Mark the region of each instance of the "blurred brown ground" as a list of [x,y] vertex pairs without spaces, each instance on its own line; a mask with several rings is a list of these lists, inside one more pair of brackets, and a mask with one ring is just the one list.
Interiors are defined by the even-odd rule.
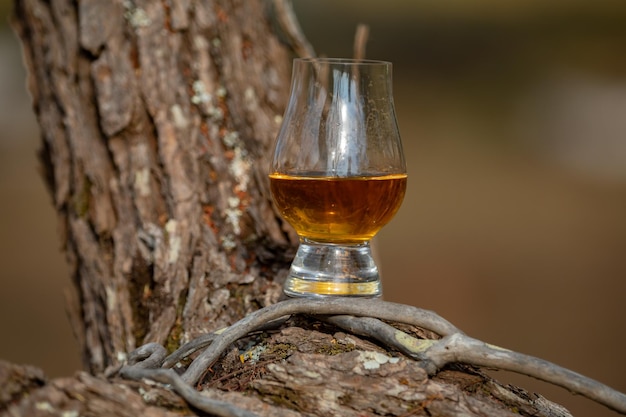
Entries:
[[[403,208],[378,238],[386,299],[433,309],[475,338],[556,362],[626,392],[626,255],[626,5],[623,1],[561,2],[475,0],[442,2],[327,0],[312,2],[294,0],[305,32],[320,54],[349,57],[354,27],[361,21],[372,26],[367,57],[394,61],[396,107],[409,169],[409,187]],[[24,87],[24,77],[16,39],[6,27],[0,30],[0,262],[0,358],[41,366],[49,376],[68,375],[80,367],[77,349],[64,313],[63,291],[70,286],[51,201],[37,172],[38,131]],[[500,372],[493,374],[499,379],[539,392],[581,416],[610,416],[616,414],[553,386],[523,377]],[[6,12],[8,2],[0,2],[0,11]]]

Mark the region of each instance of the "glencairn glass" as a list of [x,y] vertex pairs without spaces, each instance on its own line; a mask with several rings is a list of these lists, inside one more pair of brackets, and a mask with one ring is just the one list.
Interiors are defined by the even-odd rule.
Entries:
[[269,175],[273,202],[283,217],[298,233],[300,243],[283,290],[288,296],[319,297],[338,296],[361,297],[379,297],[382,293],[380,273],[372,255],[370,242],[380,229],[394,217],[404,198],[407,178],[406,167],[392,96],[392,64],[384,61],[318,58],[294,59],[290,97],[275,144]]

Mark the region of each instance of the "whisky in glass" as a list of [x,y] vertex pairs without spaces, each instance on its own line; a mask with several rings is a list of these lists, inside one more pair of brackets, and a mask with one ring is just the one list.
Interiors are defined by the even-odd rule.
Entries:
[[380,229],[392,219],[401,205],[406,189],[407,173],[393,103],[391,83],[391,64],[382,60],[314,59],[294,59],[290,100],[275,144],[269,176],[273,201],[282,216],[299,234],[300,244],[283,289],[288,296],[322,297],[337,296],[378,297],[383,293],[378,269],[372,256],[370,242]]

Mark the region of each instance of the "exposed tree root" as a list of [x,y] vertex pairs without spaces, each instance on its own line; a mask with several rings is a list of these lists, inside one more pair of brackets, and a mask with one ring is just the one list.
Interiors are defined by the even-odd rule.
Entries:
[[[485,343],[467,336],[453,325],[433,312],[410,306],[378,300],[343,298],[335,298],[327,300],[301,299],[287,300],[256,311],[231,326],[190,342],[167,357],[165,348],[157,344],[144,345],[130,354],[129,363],[119,371],[123,377],[136,380],[144,378],[168,384],[191,404],[201,410],[221,416],[253,416],[249,411],[241,410],[231,404],[206,398],[193,388],[222,355],[233,343],[255,331],[264,330],[282,325],[289,316],[300,314],[311,315],[357,335],[366,336],[413,359],[430,375],[434,375],[447,365],[458,363],[511,371],[536,378],[565,388],[576,394],[582,395],[621,414],[626,414],[626,395],[589,378],[544,360]],[[393,326],[393,323],[416,326],[433,332],[441,338],[420,339]],[[178,375],[171,367],[194,352],[200,352],[182,375]]]

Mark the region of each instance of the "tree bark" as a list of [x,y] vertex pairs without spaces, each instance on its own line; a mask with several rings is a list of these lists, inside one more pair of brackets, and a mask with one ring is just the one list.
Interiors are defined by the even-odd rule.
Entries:
[[[297,237],[275,212],[269,198],[267,172],[269,148],[277,131],[286,102],[292,49],[277,33],[269,2],[258,0],[134,0],[124,1],[16,0],[13,24],[21,39],[29,75],[28,85],[42,134],[41,167],[49,187],[77,292],[70,308],[87,372],[49,382],[33,368],[0,363],[0,382],[4,388],[0,409],[11,415],[125,415],[166,416],[197,412],[164,387],[106,378],[101,374],[122,364],[131,350],[152,341],[171,351],[200,335],[227,326],[254,310],[280,300],[282,283],[297,244]],[[432,380],[408,358],[365,371],[361,352],[385,352],[371,342],[329,330],[319,333],[320,324],[310,320],[302,327],[282,328],[264,342],[265,362],[249,362],[235,350],[225,357],[217,372],[204,381],[206,392],[263,415],[512,415],[511,407],[538,415],[555,415],[499,385],[474,370],[448,370]],[[287,349],[288,354],[277,355],[278,346]]]
[[262,1],[139,1],[133,2],[85,0],[79,2],[26,0],[17,2],[15,23],[24,45],[31,93],[43,136],[41,159],[59,218],[71,270],[78,289],[77,328],[88,369],[94,374],[120,361],[126,353],[147,341],[176,346],[200,333],[226,326],[250,310],[275,302],[280,295],[280,282],[296,242],[270,205],[266,175],[268,149],[276,133],[285,103],[289,79],[290,51],[273,33]]

